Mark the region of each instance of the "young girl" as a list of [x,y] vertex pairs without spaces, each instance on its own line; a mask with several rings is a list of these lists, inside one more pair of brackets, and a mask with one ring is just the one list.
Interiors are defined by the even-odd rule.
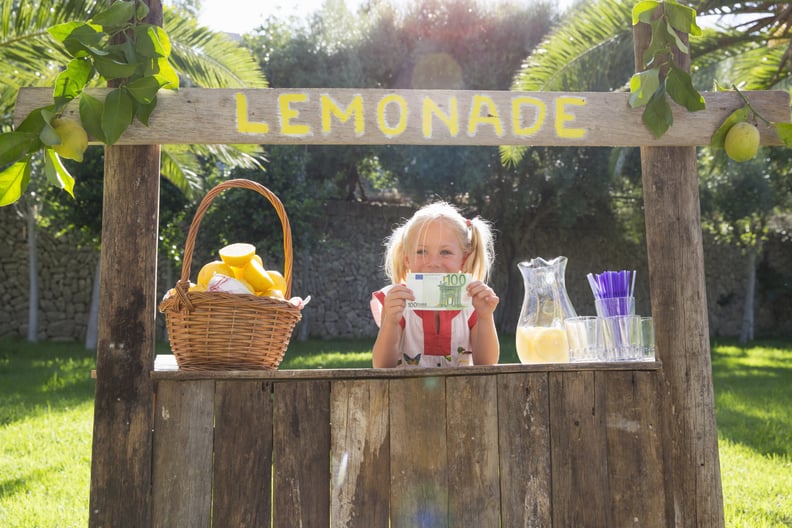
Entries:
[[[500,298],[483,282],[487,277],[494,258],[492,234],[488,223],[478,217],[471,220],[465,219],[455,207],[445,202],[437,202],[423,207],[410,219],[395,230],[388,240],[385,261],[385,271],[393,284],[374,293],[371,302],[372,314],[380,329],[373,349],[373,368],[415,365],[435,367],[475,364],[496,364],[499,357],[499,345],[493,315]],[[460,273],[471,273],[473,279],[467,286],[467,292],[472,299],[472,308],[453,311],[435,311],[406,309],[406,302],[415,300],[413,293],[404,283],[408,273]]]

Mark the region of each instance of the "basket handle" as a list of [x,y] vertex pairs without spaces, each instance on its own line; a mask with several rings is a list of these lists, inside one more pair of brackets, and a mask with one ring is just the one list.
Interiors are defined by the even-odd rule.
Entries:
[[189,280],[191,264],[199,224],[215,197],[227,188],[242,188],[256,191],[267,199],[273,206],[282,224],[284,247],[284,278],[288,289],[284,294],[287,300],[291,297],[292,275],[292,263],[293,259],[292,248],[292,238],[290,226],[283,204],[277,196],[267,188],[257,182],[246,179],[232,179],[219,184],[207,192],[198,207],[189,229],[185,245],[185,249],[181,275],[178,285],[185,293],[189,288]]

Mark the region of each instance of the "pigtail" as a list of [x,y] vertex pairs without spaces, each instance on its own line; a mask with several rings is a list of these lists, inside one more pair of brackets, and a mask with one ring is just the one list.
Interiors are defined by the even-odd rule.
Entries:
[[387,246],[384,265],[384,270],[386,274],[391,280],[392,284],[397,284],[403,281],[406,277],[406,271],[404,261],[404,249],[406,225],[403,225],[394,230],[387,242]]
[[469,233],[469,256],[464,266],[464,271],[471,273],[475,279],[487,282],[492,264],[494,261],[494,242],[491,227],[488,222],[477,216],[471,220],[467,220],[466,223]]

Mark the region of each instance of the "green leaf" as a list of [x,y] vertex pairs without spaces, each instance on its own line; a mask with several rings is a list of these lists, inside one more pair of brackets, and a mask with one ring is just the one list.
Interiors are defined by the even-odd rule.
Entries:
[[652,97],[646,107],[642,115],[642,121],[653,134],[657,138],[661,137],[673,124],[673,116],[671,108],[666,99],[665,92],[662,87]]
[[643,0],[635,5],[632,10],[632,24],[635,25],[639,22],[650,23],[653,16],[653,12],[660,4],[659,2],[652,0]]
[[146,76],[130,83],[126,87],[131,96],[140,104],[149,104],[156,96],[160,88],[168,82],[167,80],[159,76]]
[[137,2],[137,9],[136,16],[137,20],[141,20],[145,19],[148,15],[150,11],[150,7],[143,2]]
[[705,109],[705,101],[702,95],[693,86],[691,77],[688,73],[672,64],[671,64],[665,80],[665,85],[666,91],[675,102],[683,106],[689,111],[697,111]]
[[662,19],[656,19],[651,22],[652,29],[650,42],[642,56],[644,67],[652,66],[661,55],[669,53],[669,43],[670,37],[667,33],[666,28],[666,24],[664,24]]
[[676,46],[682,53],[687,54],[689,53],[689,47],[685,44],[671,25],[666,18],[666,23],[667,31]]
[[166,57],[162,57],[157,60],[157,68],[156,77],[162,78],[166,83],[161,85],[163,88],[175,90],[179,89],[180,82],[178,74]]
[[731,127],[735,124],[739,122],[747,121],[750,114],[750,108],[746,105],[732,112],[723,122],[712,137],[710,142],[710,146],[716,148],[723,148],[726,135]]
[[58,76],[56,80],[53,95],[56,104],[56,108],[61,108],[70,101],[75,98],[80,94],[92,77],[92,66],[90,61],[82,58],[71,60],[67,66]]
[[103,26],[119,27],[131,22],[135,14],[135,2],[119,0],[112,3],[109,8],[96,14],[92,19],[93,23]]
[[0,174],[0,206],[10,205],[18,200],[28,185],[30,180],[30,166],[29,159],[15,163],[4,170]]
[[44,160],[45,158],[45,174],[48,182],[52,185],[59,187],[67,192],[74,198],[73,190],[74,186],[74,179],[63,164],[58,154],[52,149],[45,149]]
[[138,54],[147,57],[169,57],[171,49],[170,41],[165,31],[160,27],[148,24],[143,24],[135,27],[136,42],[135,49]]
[[31,149],[35,145],[37,140],[37,136],[33,134],[24,132],[15,131],[1,134],[0,135],[0,166],[4,166],[21,160]]
[[658,69],[652,69],[634,74],[631,78],[629,83],[630,91],[630,95],[629,102],[631,107],[634,108],[647,104],[651,98],[660,86],[659,73]]
[[109,52],[104,48],[103,43],[108,36],[106,33],[97,31],[95,28],[87,24],[81,24],[73,30],[69,36],[62,42],[71,55],[76,58],[80,58],[89,55],[98,56],[107,55]]
[[80,119],[87,133],[92,137],[104,143],[105,139],[104,132],[101,125],[104,106],[104,103],[98,99],[84,92],[80,96],[79,110],[80,114]]
[[61,144],[61,138],[54,129],[49,122],[49,119],[46,119],[44,125],[39,133],[38,137],[43,144],[51,146]]
[[96,69],[105,80],[122,79],[128,78],[134,74],[137,68],[136,64],[131,64],[118,61],[110,58],[100,57],[95,57],[94,62]]
[[103,129],[106,144],[111,145],[115,143],[132,122],[133,114],[133,101],[131,97],[124,88],[117,88],[109,92],[105,100],[102,118],[102,131]]
[[141,123],[148,127],[150,124],[150,117],[156,107],[157,101],[156,95],[150,103],[144,104],[136,102],[135,107],[135,115]]
[[775,123],[776,131],[779,137],[783,142],[786,147],[792,147],[792,123],[783,122],[785,123]]
[[665,0],[664,5],[664,13],[671,26],[678,31],[688,34],[698,36],[702,34],[702,30],[696,23],[696,10],[678,3],[672,0]]
[[56,40],[59,42],[64,42],[72,33],[76,28],[85,24],[84,22],[78,21],[72,21],[55,25],[47,28],[47,32]]

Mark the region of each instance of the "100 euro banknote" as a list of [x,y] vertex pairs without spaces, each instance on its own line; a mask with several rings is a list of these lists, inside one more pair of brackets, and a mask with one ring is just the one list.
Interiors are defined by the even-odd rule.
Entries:
[[406,285],[413,293],[416,300],[407,302],[407,309],[432,310],[460,310],[472,306],[472,299],[467,293],[467,285],[472,279],[472,275],[468,273],[408,273],[406,281]]

